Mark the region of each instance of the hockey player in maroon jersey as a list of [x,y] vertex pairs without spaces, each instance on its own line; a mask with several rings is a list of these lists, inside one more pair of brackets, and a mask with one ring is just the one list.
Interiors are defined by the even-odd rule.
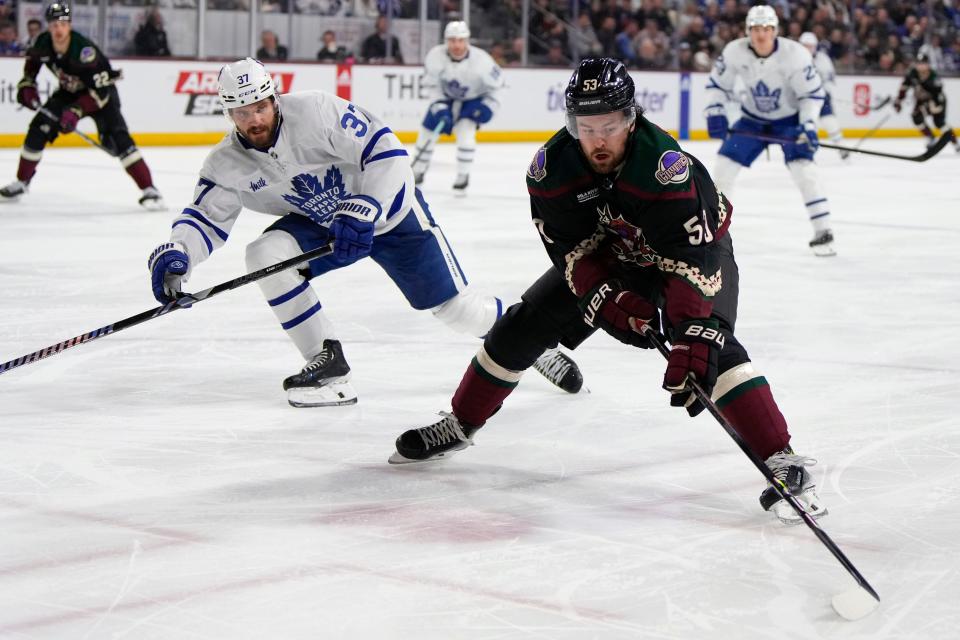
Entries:
[[[138,203],[150,210],[161,210],[165,208],[161,195],[154,185],[150,171],[129,133],[121,111],[119,95],[114,84],[120,74],[112,68],[109,61],[94,43],[72,28],[70,5],[59,0],[49,5],[45,13],[49,31],[41,33],[26,54],[23,77],[18,84],[17,101],[26,108],[39,111],[30,123],[21,153],[16,180],[0,189],[0,202],[17,200],[27,192],[46,145],[52,143],[60,134],[74,131],[80,119],[89,116],[95,121],[102,146],[119,160],[123,167],[142,191]],[[41,107],[36,82],[36,76],[44,64],[58,79],[59,87]]]
[[[469,446],[480,427],[497,411],[539,353],[558,342],[573,350],[599,327],[623,343],[644,349],[652,346],[642,333],[644,325],[663,329],[672,346],[662,386],[670,393],[671,403],[694,416],[704,410],[688,383],[688,374],[704,387],[747,444],[815,515],[826,513],[806,466],[816,462],[791,450],[789,430],[764,377],[754,368],[747,353],[733,333],[737,315],[738,271],[728,230],[732,212],[730,203],[717,189],[704,166],[646,118],[635,102],[633,81],[620,61],[605,58],[582,60],[566,90],[567,124],[537,152],[526,174],[533,220],[553,265],[493,327],[460,382],[452,400],[453,411],[432,425],[407,431],[398,438],[392,463],[419,462],[443,457]],[[786,522],[799,522],[799,517],[770,486],[760,496],[761,505]]]

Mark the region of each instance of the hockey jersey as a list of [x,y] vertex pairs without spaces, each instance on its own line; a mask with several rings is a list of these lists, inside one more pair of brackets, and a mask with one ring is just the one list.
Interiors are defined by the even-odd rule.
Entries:
[[822,80],[810,54],[804,46],[794,41],[779,37],[775,41],[774,51],[767,57],[759,57],[752,49],[749,38],[739,38],[727,44],[714,64],[707,85],[707,114],[712,115],[735,99],[734,85],[738,76],[747,88],[740,109],[744,115],[760,121],[772,121],[798,115],[800,122],[817,122],[825,96]]
[[814,63],[823,83],[824,90],[827,95],[833,95],[836,90],[836,74],[835,67],[828,53],[823,50],[818,50],[813,57]]
[[110,90],[120,73],[112,69],[109,61],[94,43],[77,31],[71,31],[69,44],[66,52],[61,55],[54,50],[51,34],[47,31],[39,34],[35,42],[27,51],[23,77],[18,86],[35,86],[35,80],[42,66],[46,65],[58,79],[59,89],[75,96],[75,100],[79,100],[86,114],[99,110],[107,103],[111,96]]
[[498,94],[504,83],[501,69],[487,52],[479,48],[470,46],[467,55],[459,61],[454,60],[448,55],[446,45],[442,44],[429,49],[424,61],[424,86],[428,88],[431,94],[431,100],[456,100],[461,101],[484,97],[499,103]]
[[201,169],[193,200],[174,221],[170,240],[184,245],[193,266],[209,257],[210,253],[225,243],[236,220],[244,208],[274,216],[301,215],[327,228],[336,212],[342,210],[361,211],[365,218],[374,220],[375,234],[379,235],[395,227],[409,213],[414,197],[413,177],[407,153],[394,133],[376,116],[341,98],[318,90],[279,96],[280,122],[272,145],[266,151],[255,148],[234,130],[211,151]]
[[724,196],[718,192],[706,169],[697,159],[683,151],[674,139],[642,116],[638,116],[624,163],[615,175],[594,174],[576,141],[565,128],[558,132],[537,152],[526,174],[533,219],[549,256],[576,296],[585,294],[576,290],[573,274],[579,260],[590,254],[599,254],[609,265],[611,278],[662,277],[667,314],[673,321],[709,315],[710,302],[723,286],[716,242],[728,232],[732,208]]

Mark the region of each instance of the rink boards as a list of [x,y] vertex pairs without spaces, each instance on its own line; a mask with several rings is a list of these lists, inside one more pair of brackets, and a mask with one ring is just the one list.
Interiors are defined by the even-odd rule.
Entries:
[[[221,63],[175,60],[114,59],[114,66],[123,70],[123,78],[118,84],[125,118],[137,142],[142,145],[212,144],[219,140],[228,127],[216,98],[216,79]],[[287,63],[269,65],[282,92],[318,89],[339,94],[383,116],[406,143],[412,140],[430,98],[421,84],[421,66],[320,65],[313,63]],[[508,68],[503,70],[507,87],[502,96],[502,108],[491,123],[480,130],[478,140],[492,142],[543,140],[563,124],[563,91],[570,74],[569,69],[528,69]],[[706,73],[632,72],[637,85],[637,99],[652,121],[683,139],[705,139]],[[841,76],[834,97],[834,106],[846,136],[860,137],[892,113],[889,106],[875,111],[865,107],[897,93],[900,77]],[[21,145],[31,114],[16,103],[16,85],[24,70],[22,58],[0,58],[0,146],[13,147]],[[917,135],[907,109],[886,119],[874,135],[892,137]],[[948,100],[948,122],[954,122],[960,97],[960,78],[944,79]],[[56,89],[56,79],[44,68],[38,80],[42,99]],[[63,136],[56,144],[77,145],[85,144],[76,136]],[[94,134],[93,121],[82,120],[80,130]]]

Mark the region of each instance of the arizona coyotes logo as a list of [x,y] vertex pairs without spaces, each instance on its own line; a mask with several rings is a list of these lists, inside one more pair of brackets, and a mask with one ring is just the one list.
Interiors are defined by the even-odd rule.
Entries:
[[609,203],[597,207],[600,224],[617,234],[620,240],[613,243],[612,248],[621,261],[644,266],[654,265],[658,256],[646,241],[642,229],[631,224],[623,219],[622,215],[618,213],[615,215],[611,212]]

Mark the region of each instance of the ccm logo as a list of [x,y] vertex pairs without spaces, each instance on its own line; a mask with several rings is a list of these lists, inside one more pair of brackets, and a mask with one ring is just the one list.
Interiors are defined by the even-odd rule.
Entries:
[[609,284],[604,283],[594,294],[591,298],[584,314],[584,321],[588,326],[593,327],[596,313],[605,301],[606,296],[612,292],[612,290]]

